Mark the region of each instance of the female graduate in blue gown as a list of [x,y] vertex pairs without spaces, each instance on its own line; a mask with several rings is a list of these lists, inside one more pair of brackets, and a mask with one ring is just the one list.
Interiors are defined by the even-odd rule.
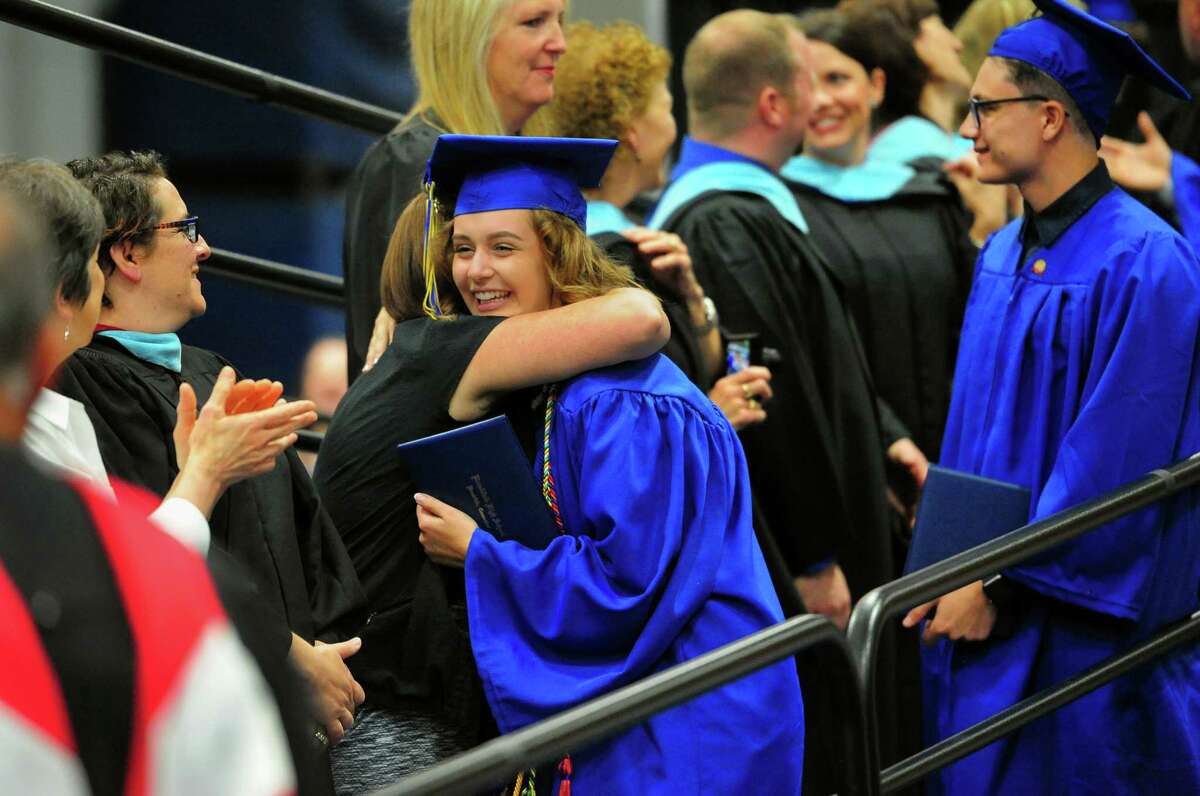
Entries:
[[[546,434],[536,470],[558,511],[564,533],[546,548],[538,551],[479,531],[468,516],[425,495],[417,498],[423,543],[434,560],[465,562],[471,643],[490,705],[501,732],[509,732],[779,622],[782,615],[753,533],[747,471],[740,443],[723,415],[668,359],[659,356],[585,374],[549,391]],[[513,315],[604,291],[631,278],[600,255],[583,230],[586,209],[578,187],[597,183],[616,142],[445,137],[435,150],[429,174],[440,193],[460,187],[444,263],[472,314]],[[575,793],[798,793],[803,755],[803,712],[795,665],[785,660],[692,700],[591,748],[570,751]]]

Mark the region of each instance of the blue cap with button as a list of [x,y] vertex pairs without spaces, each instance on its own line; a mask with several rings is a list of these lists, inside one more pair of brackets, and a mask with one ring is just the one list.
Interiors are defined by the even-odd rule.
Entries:
[[989,52],[990,56],[1015,59],[1032,65],[1058,82],[1079,107],[1090,129],[1098,139],[1105,131],[1124,77],[1132,76],[1149,83],[1181,99],[1189,100],[1191,95],[1126,33],[1061,0],[1033,0],[1043,14],[1003,31]]

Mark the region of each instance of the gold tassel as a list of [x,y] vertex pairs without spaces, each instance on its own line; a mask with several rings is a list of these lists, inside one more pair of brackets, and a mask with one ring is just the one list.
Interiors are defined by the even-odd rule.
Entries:
[[440,209],[436,196],[434,183],[430,181],[423,184],[426,198],[426,211],[423,252],[423,273],[425,284],[425,290],[423,300],[423,310],[429,318],[436,320],[443,318],[437,291],[437,277],[432,249],[432,245],[437,235],[437,219]]

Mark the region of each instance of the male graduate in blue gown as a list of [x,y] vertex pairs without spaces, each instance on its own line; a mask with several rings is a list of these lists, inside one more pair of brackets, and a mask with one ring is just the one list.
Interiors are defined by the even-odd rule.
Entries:
[[[1032,490],[1031,521],[1070,507],[1200,450],[1200,263],[1187,243],[1163,221],[1112,184],[1096,150],[1122,80],[1129,73],[1181,97],[1187,93],[1123,33],[1056,0],[1036,0],[1044,15],[1002,32],[974,82],[970,111],[959,131],[973,142],[984,182],[1016,183],[1026,202],[1026,215],[993,235],[980,254],[963,330],[942,461],[948,467],[1020,484]],[[959,731],[1128,647],[1196,610],[1200,562],[1200,534],[1195,493],[1188,493],[1104,527],[1003,573],[994,584],[973,583],[909,613],[905,625],[925,622],[926,728],[934,740]],[[1200,793],[1200,655],[1188,647],[1142,667],[940,772],[931,785],[931,793]]]

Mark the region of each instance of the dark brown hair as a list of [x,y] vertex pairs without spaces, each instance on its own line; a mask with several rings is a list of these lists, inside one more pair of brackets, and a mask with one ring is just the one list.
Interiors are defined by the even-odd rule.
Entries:
[[920,34],[921,23],[927,18],[940,15],[940,10],[936,0],[841,0],[836,9],[843,11],[872,11],[881,12],[889,16],[914,38]]
[[906,116],[920,114],[919,104],[921,93],[929,75],[928,69],[917,54],[912,43],[912,37],[901,28],[894,17],[864,4],[859,4],[846,9],[812,11],[797,18],[797,26],[809,39],[827,44],[859,63],[869,75],[876,67],[884,72],[886,79],[884,98],[872,115],[872,129],[876,130]]
[[[73,160],[66,164],[67,168],[98,200],[104,216],[104,231],[100,241],[99,264],[106,275],[111,275],[115,268],[109,249],[116,243],[127,240],[142,244],[151,243],[155,225],[160,222],[160,209],[152,194],[156,179],[167,179],[163,157],[155,151],[115,151],[98,157]],[[106,296],[104,305],[111,306]]]

